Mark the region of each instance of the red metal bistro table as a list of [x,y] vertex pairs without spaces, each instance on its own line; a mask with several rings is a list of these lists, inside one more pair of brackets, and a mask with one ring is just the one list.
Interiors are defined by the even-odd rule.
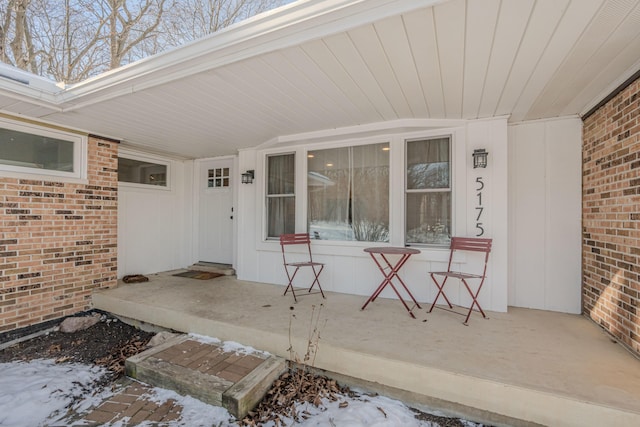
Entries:
[[[421,252],[417,249],[402,247],[373,247],[364,249],[365,252],[369,253],[383,275],[384,279],[362,307],[363,311],[369,303],[375,300],[388,284],[392,287],[396,294],[411,316],[415,319],[415,315],[412,313],[412,309],[407,304],[392,281],[394,278],[398,280],[406,292],[414,303],[416,307],[421,308],[403,281],[398,274],[400,270],[410,257],[410,256]],[[400,256],[393,265],[388,256],[396,256]]]

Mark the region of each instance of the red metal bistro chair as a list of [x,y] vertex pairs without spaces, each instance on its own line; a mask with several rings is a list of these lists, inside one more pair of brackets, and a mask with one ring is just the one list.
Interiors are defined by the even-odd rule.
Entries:
[[[308,233],[298,233],[294,234],[284,234],[280,236],[280,242],[282,253],[284,266],[289,282],[283,295],[285,295],[290,288],[296,302],[298,301],[294,290],[293,281],[300,268],[307,267],[311,268],[314,276],[314,280],[308,290],[308,293],[302,295],[307,295],[321,293],[323,298],[326,298],[322,290],[319,280],[319,276],[324,267],[323,263],[313,261],[312,256],[310,242],[310,237]],[[308,261],[296,262],[287,261],[285,247],[294,245],[306,245],[308,254]],[[316,284],[320,292],[311,292]]]
[[[450,253],[447,271],[439,272],[430,272],[430,276],[439,290],[428,312],[431,313],[437,302],[438,298],[442,295],[447,303],[450,309],[454,309],[444,291],[444,286],[449,278],[453,278],[461,280],[473,300],[463,324],[468,326],[468,321],[473,310],[474,306],[476,306],[484,318],[488,318],[485,314],[477,300],[480,291],[486,277],[487,264],[492,244],[492,239],[484,238],[451,237]],[[476,274],[451,270],[453,255],[457,251],[485,252],[483,274]],[[475,292],[468,282],[469,279],[478,279],[479,283]],[[435,276],[441,276],[445,278],[440,282],[437,281]],[[465,315],[455,311],[449,310],[457,314]]]

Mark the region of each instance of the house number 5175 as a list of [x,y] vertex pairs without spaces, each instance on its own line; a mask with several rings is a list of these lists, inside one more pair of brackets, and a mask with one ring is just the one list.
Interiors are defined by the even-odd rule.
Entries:
[[477,188],[476,186],[477,195],[476,193],[477,199],[477,204],[475,208],[476,212],[476,226],[475,224],[476,232],[476,237],[484,236],[484,230],[482,222],[482,216],[484,208],[482,200],[482,192],[485,186],[482,177],[477,177],[476,180]]

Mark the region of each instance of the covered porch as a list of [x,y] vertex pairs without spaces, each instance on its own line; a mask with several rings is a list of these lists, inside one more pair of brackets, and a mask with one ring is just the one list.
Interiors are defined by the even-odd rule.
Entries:
[[380,298],[361,311],[365,297],[329,292],[325,301],[318,295],[306,296],[294,305],[292,295],[282,296],[285,287],[238,280],[232,275],[205,281],[176,277],[170,272],[151,275],[148,283],[120,284],[117,288],[97,291],[93,295],[93,306],[120,316],[167,328],[235,341],[288,358],[290,346],[302,358],[306,352],[309,334],[313,328],[320,328],[321,336],[314,366],[341,380],[403,400],[409,404],[437,409],[446,413],[497,425],[540,425],[571,426],[640,424],[640,366],[637,359],[586,318],[576,315],[511,307],[506,313],[489,312],[489,321],[474,312],[467,327],[461,324],[463,317],[440,310],[427,314],[427,307],[414,311],[417,319],[412,319],[398,300]]

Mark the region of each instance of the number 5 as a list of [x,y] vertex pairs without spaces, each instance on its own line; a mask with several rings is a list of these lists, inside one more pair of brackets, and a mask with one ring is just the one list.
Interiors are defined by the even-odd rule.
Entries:
[[475,228],[479,230],[479,232],[477,235],[476,233],[476,237],[479,237],[483,235],[484,233],[484,228],[482,227],[482,223],[477,223]]
[[479,188],[475,189],[478,191],[479,191],[483,190],[484,186],[484,184],[482,180],[482,177],[477,177],[476,179],[476,183],[480,184]]

